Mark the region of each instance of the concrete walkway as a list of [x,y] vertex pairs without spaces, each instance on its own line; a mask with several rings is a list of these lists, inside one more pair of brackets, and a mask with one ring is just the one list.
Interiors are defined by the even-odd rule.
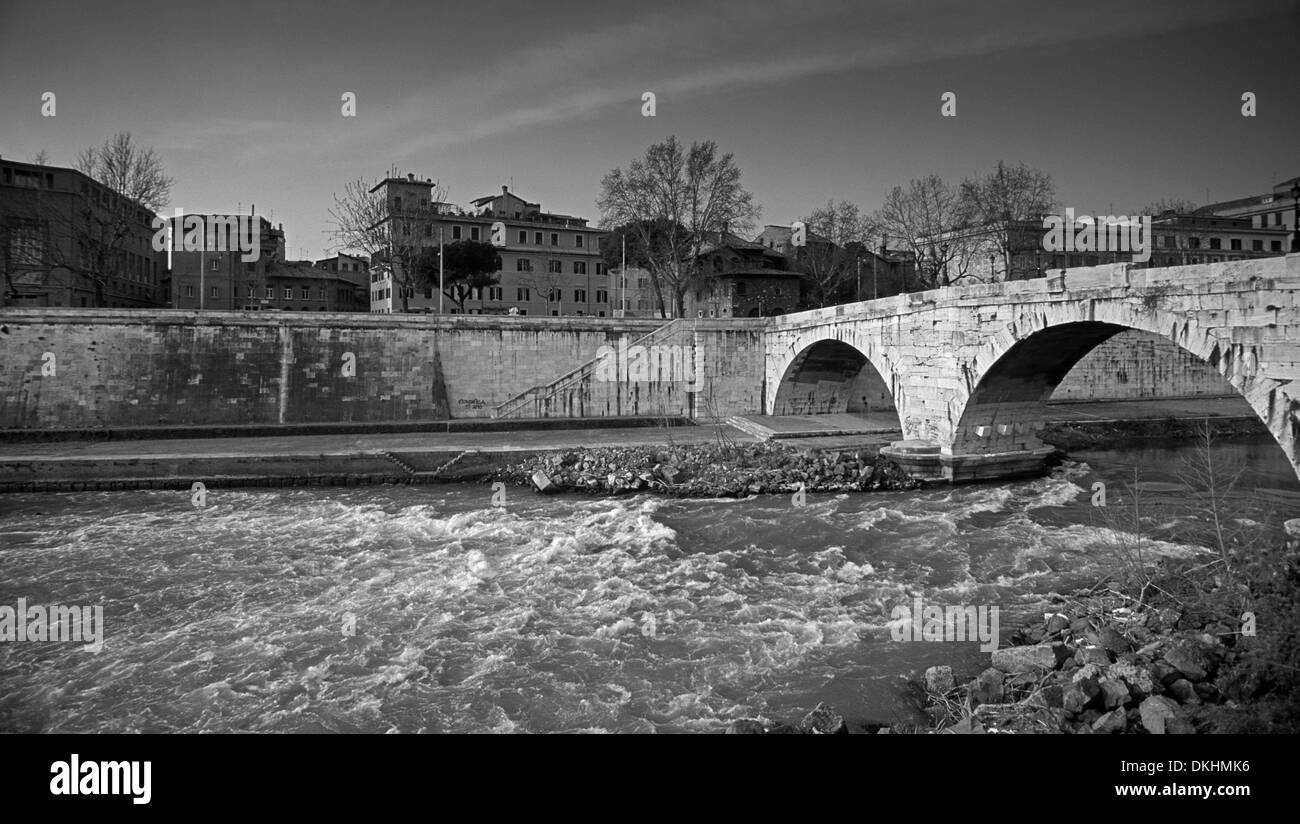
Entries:
[[[723,423],[693,426],[520,430],[504,432],[415,432],[376,434],[333,434],[114,441],[70,441],[0,444],[0,491],[160,488],[183,488],[195,480],[218,486],[263,486],[447,481],[484,477],[502,465],[530,453],[591,447],[758,441],[760,437]],[[801,448],[856,449],[878,447],[902,436],[885,416],[834,415],[830,416],[756,418],[756,422],[790,445]],[[1053,422],[1101,422],[1117,420],[1254,416],[1240,397],[1119,402],[1052,404],[1049,419]]]

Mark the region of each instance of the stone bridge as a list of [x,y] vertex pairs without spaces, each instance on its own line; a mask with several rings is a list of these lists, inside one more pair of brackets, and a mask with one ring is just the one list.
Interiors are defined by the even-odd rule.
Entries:
[[904,438],[886,451],[913,469],[932,476],[958,480],[1026,472],[1050,451],[1039,439],[1047,399],[1071,368],[1097,346],[1125,330],[1141,330],[1167,339],[1212,366],[1247,401],[1281,447],[1300,476],[1300,255],[1280,257],[1166,268],[1134,268],[1126,263],[1065,271],[1049,278],[942,289],[788,315],[770,320],[765,333],[765,414],[791,414],[896,409]]

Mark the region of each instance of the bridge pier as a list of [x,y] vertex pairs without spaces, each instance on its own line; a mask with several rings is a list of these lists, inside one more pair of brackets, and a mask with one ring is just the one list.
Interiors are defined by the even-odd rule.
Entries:
[[1055,449],[1048,445],[1006,451],[977,453],[963,452],[954,453],[952,449],[931,441],[907,440],[894,442],[880,450],[881,457],[892,460],[914,477],[930,481],[959,483],[1041,476],[1050,469]]

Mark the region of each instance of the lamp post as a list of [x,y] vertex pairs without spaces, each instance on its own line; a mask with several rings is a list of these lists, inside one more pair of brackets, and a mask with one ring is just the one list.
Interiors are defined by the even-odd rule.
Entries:
[[1300,181],[1296,181],[1293,185],[1290,192],[1293,202],[1293,227],[1292,252],[1300,252]]

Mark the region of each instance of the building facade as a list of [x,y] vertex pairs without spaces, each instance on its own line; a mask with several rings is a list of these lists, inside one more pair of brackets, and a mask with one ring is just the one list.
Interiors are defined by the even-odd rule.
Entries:
[[798,310],[801,298],[801,274],[791,269],[789,259],[764,243],[746,241],[733,235],[725,234],[716,241],[705,246],[697,257],[698,279],[685,293],[684,308],[686,317],[759,317],[779,315]]
[[[589,225],[585,218],[543,212],[539,203],[531,203],[502,187],[501,194],[474,199],[469,210],[433,200],[434,182],[409,175],[405,178],[387,178],[375,187],[387,203],[390,238],[396,246],[430,248],[465,240],[491,242],[491,226],[499,221],[505,228],[504,243],[498,247],[499,264],[494,285],[472,291],[462,310],[468,314],[573,315],[611,316],[611,281],[600,255],[600,240],[606,233]],[[402,312],[400,262],[396,279],[371,262],[371,312]],[[439,294],[435,277],[426,282],[407,286],[406,307],[413,312],[438,312]],[[450,296],[443,296],[441,304],[446,313],[459,313],[462,309]]]
[[[1196,214],[1201,215],[1205,214],[1247,219],[1252,229],[1283,229],[1294,233],[1296,229],[1296,218],[1297,190],[1300,186],[1300,176],[1276,183],[1270,191],[1258,195],[1210,204],[1197,210]],[[1286,243],[1283,248],[1289,251],[1292,247]],[[1292,234],[1290,239],[1294,240],[1296,235]]]
[[164,281],[167,256],[152,249],[154,212],[76,170],[0,159],[0,305],[131,308],[166,307]]
[[193,310],[230,310],[257,311],[277,308],[267,292],[267,275],[270,267],[285,257],[285,239],[282,226],[274,227],[266,218],[255,215],[211,214],[185,214],[178,219],[182,228],[190,218],[197,218],[206,226],[227,226],[241,218],[251,222],[251,232],[259,250],[255,260],[246,261],[237,238],[225,237],[217,238],[213,233],[205,232],[202,249],[187,252],[177,240],[172,243],[170,268],[166,281],[170,308]]

